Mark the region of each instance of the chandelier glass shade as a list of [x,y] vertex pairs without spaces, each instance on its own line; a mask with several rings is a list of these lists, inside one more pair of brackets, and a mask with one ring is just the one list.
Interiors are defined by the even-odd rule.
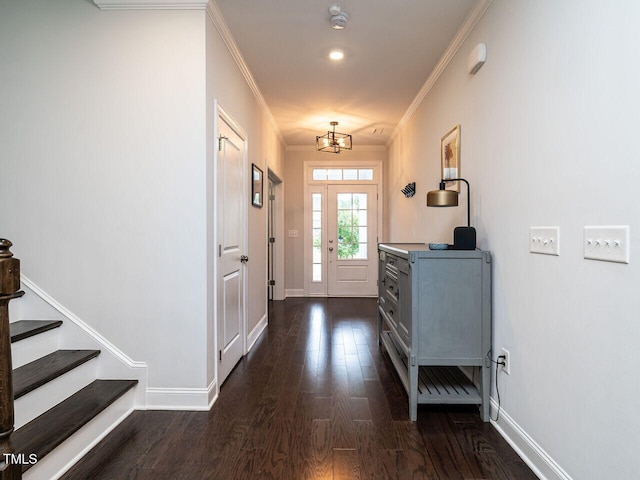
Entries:
[[341,150],[352,150],[352,136],[348,134],[336,132],[335,127],[339,124],[335,120],[329,123],[333,126],[333,131],[328,131],[325,135],[317,136],[316,139],[316,144],[317,150],[329,153],[340,153]]

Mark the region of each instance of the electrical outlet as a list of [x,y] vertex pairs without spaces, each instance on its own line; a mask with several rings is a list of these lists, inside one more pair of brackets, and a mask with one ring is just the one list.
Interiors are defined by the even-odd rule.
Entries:
[[504,361],[504,365],[500,365],[502,371],[507,374],[509,375],[510,373],[510,353],[507,349],[503,348],[502,348],[500,356],[505,358],[499,358],[498,362],[499,361]]

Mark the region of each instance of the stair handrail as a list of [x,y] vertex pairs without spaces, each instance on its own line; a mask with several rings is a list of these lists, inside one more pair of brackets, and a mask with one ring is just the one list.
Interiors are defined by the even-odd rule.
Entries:
[[23,296],[24,292],[20,290],[20,260],[13,257],[13,253],[9,250],[13,243],[6,239],[0,239],[0,480],[20,480],[22,476],[22,466],[20,462],[15,460],[17,456],[11,442],[11,435],[14,430],[14,408],[12,368],[11,343],[9,321],[9,300]]

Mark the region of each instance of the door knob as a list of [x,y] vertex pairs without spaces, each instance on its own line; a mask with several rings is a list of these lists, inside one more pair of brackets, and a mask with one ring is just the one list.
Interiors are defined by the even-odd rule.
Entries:
[[240,259],[241,263],[247,263],[249,259],[248,256],[244,255],[241,255]]

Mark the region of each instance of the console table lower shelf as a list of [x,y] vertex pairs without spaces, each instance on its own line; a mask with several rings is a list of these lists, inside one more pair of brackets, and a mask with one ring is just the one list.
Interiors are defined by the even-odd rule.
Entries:
[[417,388],[416,392],[411,392],[409,380],[409,365],[407,356],[402,347],[396,344],[392,331],[382,331],[380,339],[388,354],[409,397],[410,406],[418,404],[482,404],[482,398],[479,390],[467,376],[457,366],[419,366]]

